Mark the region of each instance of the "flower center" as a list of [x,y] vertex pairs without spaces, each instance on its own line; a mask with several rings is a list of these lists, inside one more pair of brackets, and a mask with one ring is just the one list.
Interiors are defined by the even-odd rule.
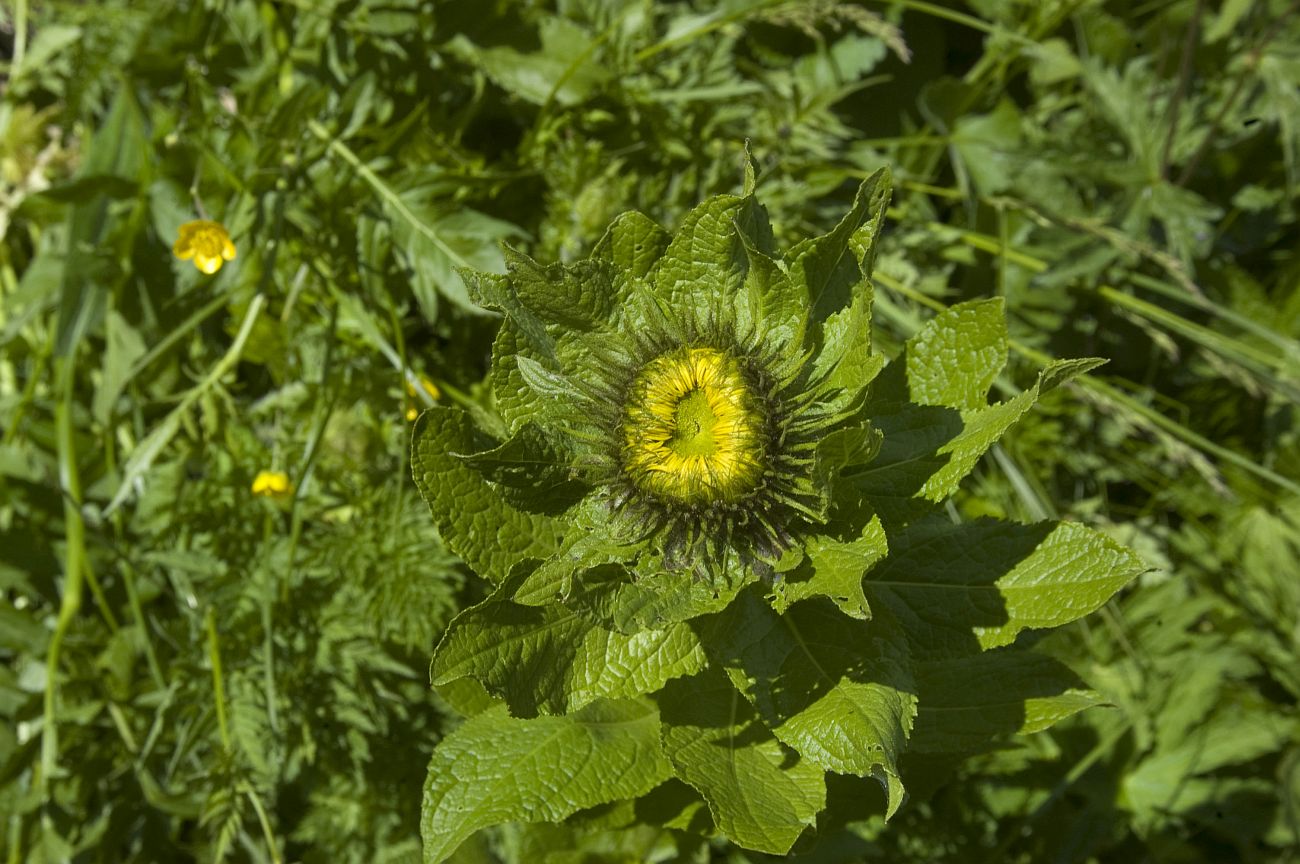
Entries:
[[763,413],[736,358],[712,348],[679,348],[650,361],[631,384],[623,427],[623,459],[626,472],[640,488],[660,496],[693,503],[739,500],[756,489],[764,467]]

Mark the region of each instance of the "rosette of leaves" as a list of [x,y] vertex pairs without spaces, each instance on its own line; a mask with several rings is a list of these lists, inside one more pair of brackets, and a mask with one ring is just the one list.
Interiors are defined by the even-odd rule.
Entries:
[[619,216],[585,261],[545,266],[507,248],[507,274],[463,273],[477,304],[503,313],[482,405],[430,408],[414,427],[412,471],[447,545],[492,586],[488,598],[455,618],[432,659],[432,683],[470,717],[433,752],[422,814],[426,861],[440,861],[476,830],[494,823],[579,820],[598,807],[624,807],[627,819],[779,854],[836,817],[831,775],[878,780],[886,818],[905,800],[903,755],[977,751],[997,735],[1041,729],[1093,702],[1065,667],[1014,644],[1022,629],[1055,627],[1091,612],[1142,569],[1136,556],[1093,530],[1071,523],[956,522],[938,508],[982,455],[1047,390],[1099,361],[1059,361],[1016,397],[990,404],[988,391],[1007,360],[1007,334],[1001,301],[966,302],[931,320],[890,364],[872,350],[870,271],[890,189],[883,170],[861,184],[850,211],[831,232],[779,253],[749,171],[743,194],[712,197],[687,215],[674,236],[638,212]]

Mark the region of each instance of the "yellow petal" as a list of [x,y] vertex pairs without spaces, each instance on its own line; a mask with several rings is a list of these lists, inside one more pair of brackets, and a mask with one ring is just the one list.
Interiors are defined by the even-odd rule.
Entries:
[[202,272],[208,275],[213,275],[221,268],[223,261],[219,256],[202,255],[196,255],[194,260],[197,268]]
[[223,231],[221,254],[226,261],[231,261],[235,259],[237,254],[235,245]]
[[192,232],[186,233],[183,229],[181,234],[175,242],[173,246],[173,253],[178,259],[185,260],[192,258],[196,254],[192,240]]

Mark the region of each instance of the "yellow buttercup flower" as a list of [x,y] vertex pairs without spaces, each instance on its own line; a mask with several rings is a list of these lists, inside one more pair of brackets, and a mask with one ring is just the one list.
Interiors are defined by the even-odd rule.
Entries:
[[282,499],[288,497],[292,492],[292,487],[286,474],[282,472],[261,470],[256,476],[251,487],[251,492],[255,495],[276,499]]
[[626,471],[641,488],[660,496],[687,502],[734,501],[752,493],[762,476],[764,464],[763,413],[739,362],[729,354],[713,348],[682,348],[656,358],[644,366],[631,385],[623,427],[623,460]]
[[209,220],[194,220],[181,225],[178,232],[178,237],[173,246],[173,255],[182,260],[192,260],[197,269],[208,275],[215,274],[225,262],[236,259],[236,249],[225,227],[217,222]]
[[[421,387],[433,401],[438,401],[441,397],[440,389],[427,377],[421,375],[420,380]],[[408,422],[412,422],[419,416],[420,410],[414,405],[408,403],[405,416]],[[418,393],[408,378],[406,385],[406,392],[409,399],[413,399]]]

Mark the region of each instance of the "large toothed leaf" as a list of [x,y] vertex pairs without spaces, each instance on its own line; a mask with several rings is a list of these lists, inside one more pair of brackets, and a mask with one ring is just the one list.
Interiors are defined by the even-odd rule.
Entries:
[[1042,393],[1105,362],[1095,359],[1058,361],[1045,369],[1033,386],[1003,403],[961,410],[947,405],[919,405],[902,399],[904,364],[892,363],[881,377],[871,403],[872,422],[883,435],[881,450],[866,468],[851,474],[862,494],[888,522],[903,522],[922,513],[953,494],[984,453],[1032,407]]
[[662,749],[658,713],[650,704],[634,701],[597,702],[568,717],[511,718],[503,706],[489,709],[468,720],[438,744],[430,762],[421,815],[424,864],[436,864],[448,858],[465,839],[481,828],[505,822],[559,821],[582,809],[647,793],[671,775]]
[[435,687],[466,676],[481,682],[490,693],[503,697],[516,716],[568,713],[598,699],[632,697],[658,690],[671,678],[697,673],[704,666],[704,653],[693,631],[685,624],[672,624],[662,629],[623,634],[603,626],[584,614],[556,603],[529,607],[493,597],[455,617],[438,647],[430,672]]
[[944,518],[932,517],[891,535],[889,557],[869,573],[863,587],[873,610],[884,607],[898,620],[910,643],[913,656],[921,660],[960,657],[1011,643],[1022,629],[1057,627],[1094,611],[1145,568],[1138,556],[1099,532],[1077,523],[1042,522],[1030,525],[984,520],[956,525]]
[[876,564],[885,557],[888,551],[885,531],[878,516],[873,516],[856,538],[847,541],[824,535],[810,536],[804,546],[805,558],[801,564],[785,575],[783,581],[775,587],[774,609],[782,613],[796,602],[821,595],[832,600],[844,614],[863,620],[870,619],[870,610],[863,588],[864,575]]
[[544,266],[509,246],[504,246],[503,250],[511,287],[519,305],[547,323],[575,329],[588,329],[608,319],[615,307],[616,297],[610,268],[598,260],[579,261],[571,265],[555,264]]
[[915,687],[898,633],[882,624],[851,620],[826,602],[803,602],[779,615],[752,592],[745,593],[723,613],[710,620],[703,636],[712,661],[722,666],[776,736],[818,767],[837,773],[876,777],[888,795],[887,815],[894,814],[904,795],[897,762],[905,747],[916,710]]
[[913,665],[921,704],[908,750],[921,753],[967,752],[984,748],[1001,735],[1038,732],[1086,708],[1101,704],[1103,700],[1093,691],[1087,688],[1070,669],[1051,657],[1008,646],[968,657],[919,662]]
[[411,456],[413,477],[448,548],[461,557],[476,573],[493,582],[501,582],[515,563],[526,558],[546,558],[556,549],[563,528],[549,517],[520,511],[508,503],[484,476],[453,455],[480,452],[496,445],[476,429],[469,415],[457,408],[434,407],[421,414],[414,428]]
[[960,410],[978,409],[986,405],[988,392],[1007,360],[1008,340],[1004,302],[1001,297],[958,304],[940,313],[907,342],[905,362],[910,401],[920,405],[949,407]]
[[604,585],[597,585],[579,594],[574,600],[620,631],[630,633],[649,628],[660,628],[720,611],[728,605],[742,588],[759,578],[751,571],[745,571],[732,581],[706,582],[690,571],[669,571]]
[[785,257],[793,280],[804,289],[815,323],[821,324],[850,306],[853,297],[862,291],[874,259],[874,244],[882,225],[891,190],[891,181],[887,170],[882,168],[862,183],[855,196],[851,211],[826,235],[800,243]]
[[822,325],[822,344],[813,361],[814,380],[824,380],[827,388],[837,388],[842,391],[844,400],[853,398],[873,381],[884,365],[883,355],[871,353],[871,310],[873,289],[870,282],[865,282],[855,293],[848,306],[830,316]]
[[557,515],[580,500],[586,488],[571,477],[571,456],[531,421],[523,425],[506,441],[493,449],[477,453],[454,455],[493,484],[507,501],[525,511]]
[[764,210],[751,198],[721,195],[707,200],[688,213],[653,272],[654,298],[664,308],[679,314],[692,314],[700,321],[717,321],[736,313],[735,298],[740,295],[749,267],[747,244],[765,252],[771,249],[771,235]]
[[786,854],[803,831],[815,824],[816,814],[825,806],[825,778],[823,770],[781,744],[759,719],[751,706],[720,671],[707,671],[699,675],[671,682],[657,698],[662,716],[664,748],[677,777],[694,788],[705,798],[716,826],[732,841],[747,848],[774,854]]
[[620,271],[629,277],[640,279],[647,276],[668,247],[672,236],[647,216],[632,210],[617,217],[593,250],[591,257],[609,262],[614,265],[616,272]]
[[[853,207],[828,234],[800,243],[785,256],[792,279],[803,291],[813,326],[809,332],[811,347],[820,348],[825,341],[843,338],[837,331],[851,325],[861,335],[862,315],[870,327],[870,286],[867,281],[875,255],[875,245],[889,200],[891,184],[887,170],[881,169],[863,182],[853,200]],[[858,314],[859,322],[835,321],[846,314]],[[853,304],[866,300],[866,305],[853,312]],[[866,345],[870,349],[870,331],[866,331]],[[842,346],[835,351],[842,354]]]

